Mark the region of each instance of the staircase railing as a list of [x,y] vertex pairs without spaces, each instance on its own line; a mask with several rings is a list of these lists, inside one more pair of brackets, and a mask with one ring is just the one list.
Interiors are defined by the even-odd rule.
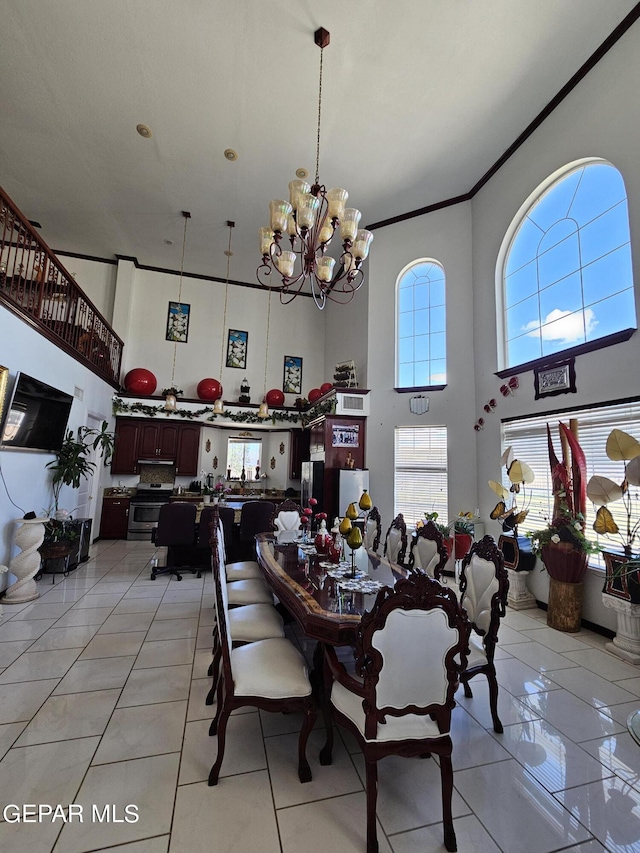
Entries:
[[71,275],[4,191],[0,187],[0,302],[21,318],[29,323],[51,341],[115,387],[119,387],[119,378],[123,346],[123,342],[77,284]]

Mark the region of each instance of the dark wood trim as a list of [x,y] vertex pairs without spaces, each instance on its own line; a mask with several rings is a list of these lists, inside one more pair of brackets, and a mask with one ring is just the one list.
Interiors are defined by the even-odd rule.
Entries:
[[448,199],[365,226],[369,230],[374,230],[414,218],[454,205],[471,200],[477,193],[498,171],[573,90],[640,17],[640,2],[636,5],[614,29],[563,87],[556,94],[517,138],[484,174],[468,192]]
[[510,423],[535,417],[540,417],[555,416],[559,412],[565,412],[569,413],[586,409],[597,409],[605,407],[637,402],[640,400],[640,396],[631,397],[595,403],[561,407],[553,410],[549,410],[510,417],[501,419],[500,423]]
[[80,253],[58,250],[52,250],[57,256],[61,256],[102,263],[117,266],[118,261],[116,260],[103,258]]
[[598,339],[563,350],[554,355],[547,356],[495,372],[496,377],[504,378],[530,371],[535,368],[550,367],[555,363],[561,360],[593,352],[629,340],[637,330],[629,328]]
[[401,388],[395,387],[394,390],[398,393],[413,393],[427,391],[435,391],[444,390],[447,386],[447,384],[443,384],[441,385],[424,386],[406,387]]

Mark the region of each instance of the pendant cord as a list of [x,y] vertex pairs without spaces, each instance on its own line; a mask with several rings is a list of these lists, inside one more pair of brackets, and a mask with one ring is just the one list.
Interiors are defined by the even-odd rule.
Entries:
[[[191,214],[183,211],[184,221],[184,225],[182,249],[179,283],[178,303],[179,307],[181,305],[182,291],[182,286],[187,232],[187,224]],[[172,366],[171,383],[170,387],[175,387],[174,383],[177,349],[177,340],[174,343],[174,348]]]
[[316,154],[316,163],[315,184],[319,186],[319,165],[320,147],[321,125],[321,113],[322,91],[323,52],[324,48],[320,48],[320,61],[319,84],[318,107],[317,145]]
[[263,396],[266,395],[267,374],[269,343],[270,316],[271,304],[271,289],[269,289],[267,318],[266,331],[265,363],[264,383]]
[[227,258],[225,293],[222,330],[221,333],[221,347],[220,370],[219,379],[222,383],[222,376],[224,360],[224,348],[225,344],[224,333],[226,326],[227,315],[228,293],[230,270],[230,261],[233,254],[231,250],[232,234],[233,225],[229,223],[229,231],[228,248],[225,254]]

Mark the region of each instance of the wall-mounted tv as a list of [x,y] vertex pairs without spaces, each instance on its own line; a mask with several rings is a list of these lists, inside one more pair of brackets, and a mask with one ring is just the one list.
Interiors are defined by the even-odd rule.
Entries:
[[61,448],[65,435],[73,397],[47,384],[20,371],[16,378],[11,398],[6,410],[0,443],[0,449],[9,449],[14,448],[33,451],[56,452]]

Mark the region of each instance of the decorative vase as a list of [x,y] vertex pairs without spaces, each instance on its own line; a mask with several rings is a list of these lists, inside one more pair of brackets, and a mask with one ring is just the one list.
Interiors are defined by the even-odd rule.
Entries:
[[640,604],[640,583],[639,574],[637,569],[628,570],[626,565],[630,559],[637,559],[634,555],[611,551],[603,551],[602,553],[605,563],[605,583],[603,589],[604,593],[634,604]]
[[20,525],[15,533],[14,544],[21,549],[20,553],[10,561],[9,571],[16,577],[16,581],[7,588],[3,600],[4,604],[19,604],[31,601],[39,597],[39,593],[34,578],[40,568],[41,556],[38,550],[44,539],[45,531],[44,525],[48,518],[42,517],[31,519],[17,519],[16,522]]
[[202,500],[204,504],[210,504],[211,502],[211,495],[202,495]]
[[547,615],[547,626],[563,632],[576,633],[580,632],[583,595],[584,586],[583,582],[575,583],[562,582],[551,577],[550,582]]

